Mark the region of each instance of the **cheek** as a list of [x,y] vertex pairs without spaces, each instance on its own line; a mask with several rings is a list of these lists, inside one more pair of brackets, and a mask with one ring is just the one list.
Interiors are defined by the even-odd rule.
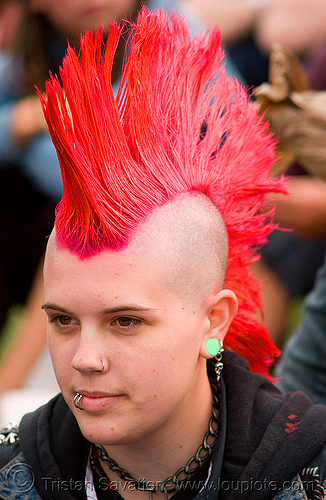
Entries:
[[69,380],[69,374],[72,369],[71,363],[73,356],[73,347],[69,343],[65,342],[59,342],[54,335],[48,334],[48,346],[56,378],[60,387],[62,387],[63,383],[68,382]]
[[175,389],[174,383],[180,386],[184,385],[183,380],[185,376],[191,379],[194,375],[197,368],[201,343],[200,342],[200,335],[197,329],[182,321],[179,328],[171,326],[159,335],[154,331],[150,341],[143,345],[137,347],[121,356],[123,362],[121,366],[121,373],[135,386],[140,385],[151,394],[157,390],[167,390],[170,395],[172,386]]
[[192,360],[196,359],[199,353],[203,331],[203,324],[198,320],[196,311],[191,311],[191,313],[186,314],[175,317],[170,329],[167,333],[166,340],[167,347],[171,355],[171,360],[177,359],[181,362],[186,362],[192,358]]

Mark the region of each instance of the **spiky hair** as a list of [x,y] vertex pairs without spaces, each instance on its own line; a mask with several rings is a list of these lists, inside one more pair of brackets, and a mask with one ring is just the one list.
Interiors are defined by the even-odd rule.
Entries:
[[101,31],[87,32],[81,39],[81,51],[79,55],[69,47],[60,72],[62,83],[52,75],[46,85],[46,94],[41,99],[51,135],[59,157],[63,180],[63,197],[56,210],[56,243],[85,259],[105,249],[121,249],[127,244],[136,227],[144,217],[179,194],[194,191],[202,192],[210,198],[222,214],[229,236],[229,255],[225,286],[235,291],[240,302],[239,309],[225,340],[226,347],[246,356],[253,371],[266,373],[277,352],[263,327],[252,317],[260,304],[258,286],[247,267],[257,259],[256,249],[263,244],[274,227],[270,209],[266,209],[264,200],[266,193],[283,190],[282,182],[271,179],[269,174],[274,161],[274,141],[242,86],[226,74],[223,64],[224,55],[218,28],[191,39],[189,28],[183,19],[159,10],[151,13],[144,7],[131,31],[119,90],[115,99],[111,84],[111,73],[114,55],[119,39],[123,34],[123,26],[112,23],[104,48]]

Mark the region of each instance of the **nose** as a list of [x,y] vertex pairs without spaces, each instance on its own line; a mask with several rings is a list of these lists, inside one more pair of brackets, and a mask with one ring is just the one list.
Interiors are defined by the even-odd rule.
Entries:
[[97,372],[102,373],[108,370],[108,361],[104,358],[103,353],[103,349],[100,345],[99,339],[93,338],[95,337],[90,338],[82,332],[81,333],[78,345],[75,353],[71,361],[72,367],[76,370],[80,372],[88,373],[93,372]]

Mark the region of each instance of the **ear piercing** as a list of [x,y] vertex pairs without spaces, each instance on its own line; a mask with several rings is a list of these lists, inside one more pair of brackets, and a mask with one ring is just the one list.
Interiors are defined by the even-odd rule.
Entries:
[[218,340],[214,338],[210,338],[207,342],[206,345],[206,349],[209,355],[213,356],[214,357],[219,353],[223,351],[223,344],[221,340]]
[[222,340],[212,338],[207,341],[206,345],[206,349],[209,355],[215,357],[215,370],[217,381],[219,381],[223,367],[222,356],[224,351],[223,344]]

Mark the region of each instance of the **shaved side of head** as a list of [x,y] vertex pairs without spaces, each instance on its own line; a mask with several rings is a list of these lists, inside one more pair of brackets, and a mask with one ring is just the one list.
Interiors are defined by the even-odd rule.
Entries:
[[188,297],[192,300],[199,301],[205,300],[209,294],[222,288],[226,271],[228,255],[228,241],[227,232],[221,214],[209,198],[201,193],[194,192],[180,195],[173,200],[158,208],[139,225],[128,247],[129,251],[134,251],[144,255],[151,261],[155,260],[160,266],[164,275],[167,286],[180,296]]

